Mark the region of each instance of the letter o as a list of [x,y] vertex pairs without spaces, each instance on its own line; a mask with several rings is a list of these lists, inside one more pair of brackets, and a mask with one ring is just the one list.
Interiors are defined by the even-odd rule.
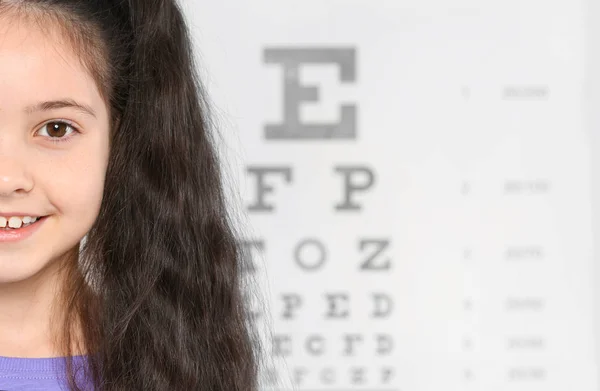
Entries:
[[[307,270],[316,270],[322,267],[326,260],[327,256],[327,252],[325,247],[319,240],[315,239],[306,239],[299,242],[296,246],[294,251],[294,255],[295,261],[302,269]],[[309,263],[306,262],[303,255],[305,249],[309,246],[316,249],[318,252],[316,259]]]

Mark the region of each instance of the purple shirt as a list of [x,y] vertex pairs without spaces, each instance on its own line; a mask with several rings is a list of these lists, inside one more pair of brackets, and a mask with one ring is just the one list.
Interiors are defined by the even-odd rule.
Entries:
[[[63,361],[64,357],[34,358],[28,358],[0,356],[0,391],[68,391],[66,375],[65,371],[66,365]],[[82,361],[85,356],[73,356],[74,369]],[[76,372],[79,385],[82,385],[80,372]]]

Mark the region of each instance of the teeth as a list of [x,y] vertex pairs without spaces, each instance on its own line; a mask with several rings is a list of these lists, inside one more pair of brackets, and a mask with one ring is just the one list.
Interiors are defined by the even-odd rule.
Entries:
[[17,217],[10,217],[8,221],[8,226],[11,228],[19,228],[22,226],[23,222],[21,218]]
[[10,228],[20,228],[24,225],[27,225],[33,223],[38,219],[37,217],[25,216],[22,218],[17,216],[13,216],[9,218],[4,217],[0,216],[0,228],[7,228],[7,226]]

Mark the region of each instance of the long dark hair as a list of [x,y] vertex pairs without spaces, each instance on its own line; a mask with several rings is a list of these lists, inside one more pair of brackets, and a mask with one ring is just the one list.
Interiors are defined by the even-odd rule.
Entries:
[[[80,390],[71,355],[79,348],[87,353],[86,373],[97,391],[168,390],[253,391],[257,389],[259,346],[244,298],[241,267],[245,257],[226,197],[214,130],[209,119],[207,99],[197,73],[190,37],[180,6],[173,0],[0,0],[0,12],[14,12],[38,22],[39,28],[58,27],[97,84],[110,112],[110,159],[106,174],[103,198],[98,218],[64,268],[66,281],[58,307],[64,310],[64,330],[59,339],[65,354],[70,390]],[[76,344],[73,325],[79,325],[81,342]]]

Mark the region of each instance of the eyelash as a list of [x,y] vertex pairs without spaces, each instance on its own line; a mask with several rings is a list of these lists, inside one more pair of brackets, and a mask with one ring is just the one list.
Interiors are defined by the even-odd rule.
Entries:
[[[75,125],[74,123],[68,120],[64,119],[54,119],[43,124],[40,128],[40,129],[44,129],[43,128],[51,123],[55,123],[64,124],[73,129],[74,132],[71,132],[72,135],[75,132],[79,133],[79,129]],[[70,135],[62,137],[58,137],[42,136],[50,140],[50,142],[55,143],[68,142],[74,136]]]

